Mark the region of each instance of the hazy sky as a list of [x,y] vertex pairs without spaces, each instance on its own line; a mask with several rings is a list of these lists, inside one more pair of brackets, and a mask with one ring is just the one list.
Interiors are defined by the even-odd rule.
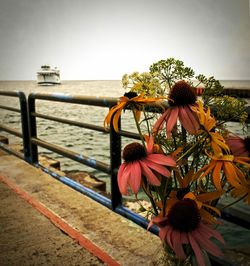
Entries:
[[61,71],[62,80],[111,79],[120,79],[124,73],[148,71],[149,66],[154,62],[171,56],[184,61],[185,65],[192,67],[197,74],[213,75],[218,79],[250,79],[250,17],[249,0],[87,0],[0,0],[0,80],[36,80],[36,72],[43,63],[58,67]]

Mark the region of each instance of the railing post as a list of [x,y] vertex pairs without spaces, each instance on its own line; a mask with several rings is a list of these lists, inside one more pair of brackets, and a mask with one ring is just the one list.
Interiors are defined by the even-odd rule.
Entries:
[[28,117],[27,106],[27,102],[26,97],[24,93],[20,91],[17,92],[17,93],[19,97],[20,108],[21,114],[21,123],[22,129],[23,141],[24,157],[25,161],[30,162],[30,154],[31,156],[30,147],[30,139],[29,128]]
[[[119,167],[121,163],[121,136],[114,130],[113,125],[113,117],[112,117],[110,125],[110,155],[111,175],[111,206],[113,210],[119,205],[122,203],[122,199],[121,194],[119,190],[117,178],[117,172]],[[118,127],[120,130],[120,127],[121,121],[119,117],[118,123]]]
[[32,95],[29,95],[28,100],[28,111],[29,123],[30,141],[31,162],[33,164],[37,164],[38,162],[38,150],[37,145],[32,142],[32,138],[34,137],[35,138],[37,137],[36,118],[32,113],[35,113],[35,98],[32,97]]

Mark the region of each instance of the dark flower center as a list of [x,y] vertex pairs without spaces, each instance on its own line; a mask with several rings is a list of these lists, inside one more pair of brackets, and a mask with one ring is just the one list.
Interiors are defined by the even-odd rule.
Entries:
[[131,91],[126,93],[125,92],[124,96],[130,99],[134,98],[134,97],[138,96],[136,92],[133,92]]
[[201,219],[199,211],[196,204],[194,200],[188,199],[183,199],[185,200],[178,201],[170,210],[168,214],[168,220],[170,225],[176,230],[183,232],[190,232],[194,230],[198,227],[199,224]]
[[146,152],[142,144],[141,144],[137,142],[134,142],[127,145],[126,145],[123,151],[123,158],[127,163],[142,159],[142,158],[146,157]]
[[190,188],[188,187],[184,188],[182,188],[178,189],[177,194],[177,199],[182,200],[185,195],[189,192],[190,192]]
[[168,102],[170,106],[180,106],[193,104],[195,103],[197,98],[194,90],[187,82],[183,81],[177,81],[173,86],[170,91],[169,97],[170,99]]
[[250,136],[249,136],[245,138],[244,141],[246,149],[248,152],[250,156]]

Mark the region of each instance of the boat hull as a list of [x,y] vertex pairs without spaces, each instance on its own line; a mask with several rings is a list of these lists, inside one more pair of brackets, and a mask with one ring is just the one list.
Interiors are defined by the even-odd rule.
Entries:
[[37,72],[37,83],[40,85],[53,85],[60,84],[60,72],[58,69],[54,69],[52,68],[48,65],[45,65],[41,67],[41,70]]
[[37,83],[41,85],[45,85],[49,84],[53,85],[56,84],[60,84],[60,77],[58,75],[54,74],[49,74],[43,73],[45,74],[38,74],[37,77]]

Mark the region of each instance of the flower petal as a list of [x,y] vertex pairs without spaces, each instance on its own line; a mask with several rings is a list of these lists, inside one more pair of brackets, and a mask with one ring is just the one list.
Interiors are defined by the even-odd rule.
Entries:
[[152,135],[150,135],[147,142],[147,152],[148,154],[152,154],[153,152],[154,143],[154,139]]
[[118,110],[115,114],[113,118],[113,126],[115,131],[118,132],[119,131],[118,126],[118,122],[121,115],[122,109],[122,108]]
[[163,227],[160,227],[159,236],[162,241],[165,241],[167,235],[169,230],[169,227],[167,226]]
[[192,233],[188,233],[188,238],[194,252],[199,266],[206,266],[205,263],[201,249],[199,245],[196,241],[192,235]]
[[184,128],[191,134],[193,134],[198,130],[199,126],[199,125],[194,116],[196,115],[194,112],[190,111],[190,110],[187,105],[187,107],[179,107],[179,119]]
[[203,207],[204,207],[210,210],[211,212],[211,210],[214,211],[219,217],[221,215],[221,211],[215,207],[212,206],[208,204],[203,203]]
[[167,117],[169,116],[170,110],[171,109],[167,109],[158,119],[155,123],[153,127],[153,132],[156,133],[158,133],[156,132],[162,129],[162,125],[164,121],[166,118]]
[[200,125],[197,114],[192,110],[192,105],[191,107],[189,104],[187,113],[191,121],[192,121],[193,127],[195,130],[196,132],[200,127]]
[[118,171],[118,183],[119,189],[121,193],[121,194],[126,195],[128,194],[127,187],[127,185],[130,173],[126,163],[122,163]]
[[204,202],[209,202],[218,198],[223,194],[221,191],[212,191],[214,192],[209,192],[200,194],[196,196],[199,201]]
[[161,154],[148,154],[147,156],[147,160],[151,161],[155,163],[168,166],[173,167],[177,166],[176,165],[176,162],[172,157]]
[[128,181],[131,188],[134,194],[137,194],[139,190],[141,182],[141,168],[139,162],[135,162],[131,163],[131,175],[129,180]]
[[236,166],[235,166],[230,162],[224,162],[224,168],[223,168],[227,179],[229,183],[233,186],[238,188],[239,186],[240,188],[240,183],[241,183],[239,178],[238,177],[237,172],[235,170]]
[[235,156],[234,161],[247,166],[248,167],[250,167],[250,158],[248,157],[236,157]]
[[169,227],[169,229],[166,236],[167,237],[167,241],[170,247],[173,249],[173,245],[174,237],[172,239],[172,234],[174,230],[172,227]]
[[170,172],[167,168],[163,166],[150,161],[146,159],[142,160],[146,163],[148,167],[163,175],[164,176],[170,177],[168,176],[170,176]]
[[189,242],[187,235],[187,233],[185,232],[181,232],[181,242],[184,244],[188,244]]
[[175,125],[176,125],[179,112],[179,108],[177,107],[172,107],[170,111],[170,113],[167,121],[166,122],[166,127],[167,137],[170,137],[171,133],[172,130]]
[[[196,176],[198,177],[202,177],[201,178],[205,176],[215,167],[216,163],[214,160],[210,160],[212,161],[207,165],[206,165],[199,170],[197,171]],[[204,173],[200,176],[200,173],[202,172]]]
[[203,235],[201,230],[201,233],[200,230],[195,230],[192,234],[196,241],[197,242],[207,251],[211,254],[218,257],[223,256],[223,254],[219,248],[211,241],[208,238],[204,237],[204,233]]
[[212,237],[212,236],[218,240],[222,243],[225,244],[225,241],[219,232],[213,229],[208,225],[206,225],[202,223],[200,223],[200,226],[202,229],[203,230]]
[[175,230],[175,240],[173,242],[173,249],[177,256],[182,260],[184,260],[186,257],[186,255],[183,249],[182,242],[181,243],[182,238],[181,240],[181,234],[183,234],[179,231]]
[[213,180],[214,186],[215,186],[217,190],[221,191],[222,190],[221,183],[220,173],[223,163],[220,161],[218,161],[215,165],[213,172],[213,176],[212,174]]
[[114,114],[118,111],[120,111],[121,114],[121,111],[125,106],[127,102],[119,102],[119,103],[111,108],[104,121],[104,127],[107,127],[110,123],[111,119],[113,115]]
[[139,162],[141,166],[142,172],[146,177],[148,179],[149,183],[156,186],[160,186],[160,184],[161,184],[159,180],[156,176],[149,168],[145,162],[141,161],[139,161]]

